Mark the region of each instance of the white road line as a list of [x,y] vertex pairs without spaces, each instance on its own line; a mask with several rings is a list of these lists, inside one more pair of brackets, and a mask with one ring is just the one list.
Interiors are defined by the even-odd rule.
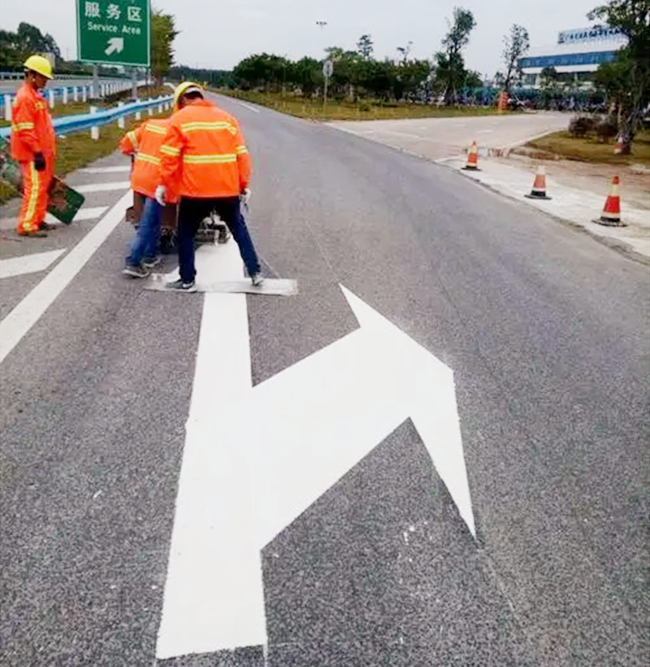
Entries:
[[[97,219],[103,215],[108,210],[109,206],[102,206],[98,207],[93,207],[81,208],[77,213],[74,219],[74,222]],[[0,222],[0,228],[4,229],[15,226],[18,220],[17,216],[10,218],[3,218]],[[50,213],[46,213],[45,222],[52,224],[63,224]]]
[[78,170],[82,173],[95,174],[122,173],[128,173],[132,168],[128,165],[119,165],[121,166],[101,167],[97,167],[85,168]]
[[44,270],[66,251],[66,249],[62,249],[40,253],[36,253],[0,260],[0,279],[31,273],[39,272]]
[[132,194],[129,190],[69,253],[0,323],[0,364],[49,307],[108,237],[123,218],[125,209],[131,201]]
[[250,105],[240,101],[239,103],[246,108],[256,113],[260,113],[260,109],[254,107]]
[[[224,476],[225,485],[235,472],[226,462],[229,456],[237,453],[224,450],[205,438],[201,426],[212,418],[220,407],[242,399],[252,391],[250,344],[246,296],[241,294],[206,293],[195,365],[195,374],[186,433],[169,557],[164,599],[156,653],[159,658],[189,653],[212,651],[214,633],[205,629],[205,624],[217,624],[217,635],[229,637],[232,649],[253,633],[258,644],[267,642],[263,614],[247,620],[245,627],[237,628],[238,616],[230,612],[222,614],[221,596],[238,596],[245,609],[259,600],[263,587],[258,548],[249,529],[241,520],[248,514],[241,507],[205,507],[203,479],[212,472],[201,469],[205,456],[214,450],[218,469]],[[243,278],[243,268],[236,245],[232,241],[227,244],[201,248],[196,252],[197,275],[202,281],[213,282]],[[223,548],[223,540],[242,541],[251,540],[250,559],[238,562],[228,561],[229,550]],[[221,512],[232,530],[227,534],[219,520],[206,532],[200,518],[207,513]],[[224,557],[210,563],[215,553]],[[207,593],[197,597],[197,589]],[[210,573],[207,579],[202,578],[206,571]],[[184,298],[197,298],[194,294]]]
[[[97,207],[93,207],[81,208],[77,213],[74,219],[75,223],[77,221],[91,220],[96,219],[102,216],[108,210],[109,206],[101,206]],[[53,216],[52,217],[53,220],[57,220]]]
[[95,183],[75,186],[74,189],[82,193],[88,193],[108,191],[119,190],[125,190],[130,189],[130,181],[121,181],[119,182]]

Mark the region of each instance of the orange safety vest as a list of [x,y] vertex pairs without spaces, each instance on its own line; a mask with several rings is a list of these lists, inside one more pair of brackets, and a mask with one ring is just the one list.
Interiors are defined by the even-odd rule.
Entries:
[[173,115],[163,144],[160,149],[162,185],[181,196],[197,198],[215,198],[239,196],[249,185],[251,168],[249,155],[238,121],[223,110],[202,98],[192,102]]
[[[135,158],[131,175],[131,186],[134,191],[148,197],[154,198],[156,187],[161,183],[160,172],[160,149],[167,132],[170,121],[169,117],[164,119],[151,119],[146,121],[133,130],[126,133],[121,140],[119,145],[121,152],[128,155],[135,154]],[[166,198],[170,203],[175,200],[170,189]]]
[[35,153],[41,153],[52,160],[56,153],[56,139],[48,104],[34,88],[25,82],[19,89],[13,102],[10,147],[12,158],[20,162],[26,162],[33,161]]

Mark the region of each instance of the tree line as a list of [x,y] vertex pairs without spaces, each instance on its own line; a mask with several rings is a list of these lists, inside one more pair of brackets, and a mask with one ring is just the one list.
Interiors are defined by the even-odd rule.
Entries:
[[[397,48],[398,55],[393,58],[375,59],[372,35],[365,34],[360,37],[354,50],[336,46],[326,49],[327,58],[333,62],[333,73],[328,85],[332,97],[354,101],[366,98],[383,101],[415,100],[442,97],[447,104],[455,103],[464,89],[482,88],[483,82],[479,74],[466,68],[462,52],[476,23],[471,11],[456,8],[440,51],[436,53],[433,61],[411,58],[412,42]],[[229,85],[246,90],[253,89],[271,92],[297,92],[307,97],[314,96],[324,85],[323,62],[311,57],[305,57],[295,61],[276,55],[263,53],[250,56],[235,65]]]

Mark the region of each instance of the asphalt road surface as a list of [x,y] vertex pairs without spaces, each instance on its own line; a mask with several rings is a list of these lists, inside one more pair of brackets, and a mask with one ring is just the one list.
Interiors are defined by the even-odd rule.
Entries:
[[[47,239],[18,239],[4,223],[0,245],[0,453],[0,643],[3,666],[222,667],[639,666],[649,664],[648,597],[649,269],[522,204],[502,198],[444,167],[343,132],[229,100],[221,102],[241,119],[255,165],[249,224],[268,276],[297,279],[300,294],[288,297],[213,293],[180,295],[150,292],[119,274],[132,228],[122,220],[129,163],[115,155],[69,178],[86,189],[85,220],[54,230]],[[199,277],[243,277],[232,243],[203,249]],[[174,271],[174,259],[167,256],[162,271]]]
[[476,141],[480,152],[486,149],[500,149],[516,146],[535,137],[567,128],[570,115],[557,112],[537,112],[512,115],[498,115],[469,117],[408,119],[385,121],[362,121],[358,122],[342,121],[331,123],[331,126],[356,135],[433,160],[442,160],[459,155],[463,150],[467,150],[472,141]]

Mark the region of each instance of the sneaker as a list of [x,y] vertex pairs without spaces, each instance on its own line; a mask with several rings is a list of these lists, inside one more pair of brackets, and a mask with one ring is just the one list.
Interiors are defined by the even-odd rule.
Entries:
[[259,286],[264,282],[264,278],[261,274],[261,273],[257,272],[257,273],[252,274],[251,279],[253,286]]
[[167,289],[174,290],[189,292],[196,292],[197,290],[195,280],[188,283],[184,282],[179,278],[178,280],[171,282],[166,283],[165,286]]
[[150,269],[154,268],[160,264],[162,260],[160,256],[158,256],[154,258],[147,258],[143,259],[142,266],[146,269]]
[[122,272],[125,275],[130,276],[136,278],[144,278],[148,277],[150,272],[144,266],[126,265]]

